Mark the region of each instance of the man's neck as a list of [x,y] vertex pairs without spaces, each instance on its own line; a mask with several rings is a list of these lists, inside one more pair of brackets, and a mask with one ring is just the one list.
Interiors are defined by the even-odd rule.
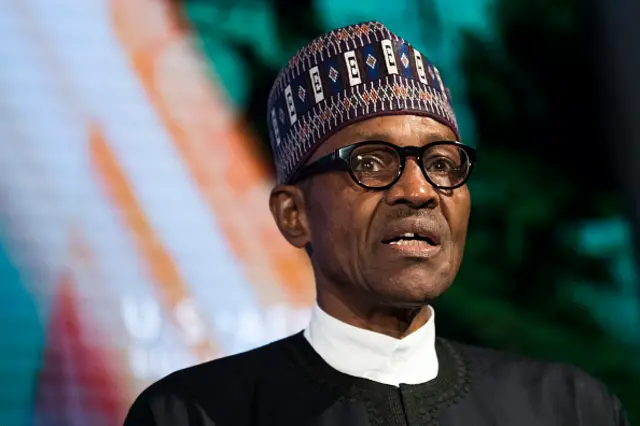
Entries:
[[407,336],[427,323],[431,314],[427,306],[409,307],[390,306],[368,301],[366,297],[349,298],[331,291],[319,291],[317,302],[321,309],[331,316],[349,325],[383,334],[399,339]]

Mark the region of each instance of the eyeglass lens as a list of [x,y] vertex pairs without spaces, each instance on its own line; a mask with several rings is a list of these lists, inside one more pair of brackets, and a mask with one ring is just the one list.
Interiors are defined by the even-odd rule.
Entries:
[[[401,155],[397,150],[390,146],[382,144],[364,144],[353,150],[350,156],[350,166],[353,176],[363,185],[370,188],[383,187],[392,183],[402,171],[402,162]],[[434,185],[442,188],[455,187],[465,180],[469,171],[469,163],[467,154],[463,149],[453,144],[438,144],[428,147],[422,156],[422,166],[428,177]]]

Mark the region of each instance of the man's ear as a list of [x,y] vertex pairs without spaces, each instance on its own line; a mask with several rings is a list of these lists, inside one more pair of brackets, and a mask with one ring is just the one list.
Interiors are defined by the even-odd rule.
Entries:
[[287,241],[294,246],[298,248],[302,248],[311,241],[311,230],[309,224],[309,219],[307,215],[306,204],[304,193],[300,187],[292,185],[277,185],[271,192],[269,202],[271,212],[280,231]]

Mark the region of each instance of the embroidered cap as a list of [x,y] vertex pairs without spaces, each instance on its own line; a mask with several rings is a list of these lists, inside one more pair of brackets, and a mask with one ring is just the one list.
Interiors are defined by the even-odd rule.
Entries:
[[268,124],[271,146],[274,154],[278,183],[288,183],[295,173],[315,151],[319,144],[344,127],[362,120],[379,116],[406,113],[432,117],[451,128],[459,139],[457,123],[450,103],[450,92],[444,85],[436,67],[413,46],[387,29],[382,23],[372,21],[337,29],[317,38],[297,52],[280,72],[273,85],[268,100]]

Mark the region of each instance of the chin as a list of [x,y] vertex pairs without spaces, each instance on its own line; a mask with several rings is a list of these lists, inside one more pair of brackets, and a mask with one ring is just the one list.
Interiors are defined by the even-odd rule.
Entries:
[[383,303],[387,304],[409,306],[421,306],[432,303],[435,300],[449,288],[451,284],[450,274],[443,272],[414,271],[403,271],[396,274],[384,276],[378,276],[371,284],[372,290],[376,292]]

